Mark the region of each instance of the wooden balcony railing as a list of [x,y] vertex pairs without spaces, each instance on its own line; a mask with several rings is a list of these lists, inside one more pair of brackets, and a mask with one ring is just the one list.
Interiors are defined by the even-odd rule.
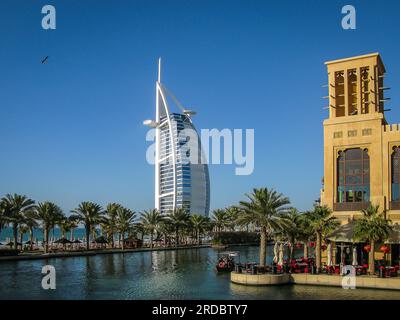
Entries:
[[370,204],[370,202],[346,202],[342,203],[334,203],[333,206],[333,210],[336,211],[359,211],[368,208],[368,207]]
[[389,209],[392,210],[400,210],[400,201],[390,201],[389,204]]

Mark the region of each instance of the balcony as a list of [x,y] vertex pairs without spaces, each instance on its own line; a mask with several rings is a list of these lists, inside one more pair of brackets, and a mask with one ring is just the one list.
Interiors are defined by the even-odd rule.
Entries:
[[400,201],[390,201],[389,204],[389,209],[392,210],[400,210]]
[[336,211],[360,211],[367,208],[370,206],[370,202],[345,202],[343,203],[334,203],[333,206],[333,210]]

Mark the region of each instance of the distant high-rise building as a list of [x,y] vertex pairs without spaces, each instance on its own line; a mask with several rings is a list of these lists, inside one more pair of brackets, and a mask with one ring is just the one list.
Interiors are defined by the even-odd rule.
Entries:
[[[177,208],[184,208],[190,213],[208,216],[210,204],[210,187],[208,167],[207,164],[201,162],[202,156],[202,148],[200,140],[192,121],[192,117],[196,112],[185,109],[166,87],[161,83],[161,60],[159,60],[158,80],[156,83],[156,120],[147,120],[143,123],[156,129],[155,154],[155,206],[161,213],[165,214]],[[186,141],[182,141],[182,133],[188,131],[195,133],[196,144],[197,150],[193,150],[193,144],[188,150],[185,146],[191,137],[186,137]],[[193,163],[187,160],[191,152],[196,152],[198,155],[199,162]],[[168,100],[172,100],[181,112],[172,112]]]

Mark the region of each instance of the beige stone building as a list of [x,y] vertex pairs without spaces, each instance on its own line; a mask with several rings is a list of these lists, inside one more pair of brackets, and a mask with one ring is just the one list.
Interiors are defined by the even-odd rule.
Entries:
[[[350,263],[352,249],[357,250],[359,263],[366,262],[366,256],[362,243],[354,244],[352,238],[353,220],[362,215],[360,210],[367,208],[370,204],[379,205],[380,209],[394,223],[400,223],[400,125],[388,124],[385,118],[385,103],[389,100],[386,96],[388,88],[384,86],[385,67],[379,53],[365,55],[326,62],[328,77],[328,84],[327,107],[329,111],[329,118],[323,121],[324,135],[324,168],[323,187],[321,191],[321,204],[326,205],[332,209],[334,214],[342,223],[334,240],[333,259],[335,263],[341,260]],[[398,240],[390,242],[390,253],[387,257],[391,263],[399,263],[400,250]],[[374,259],[383,259],[383,252],[376,251]],[[324,256],[326,260],[326,251]]]
[[367,207],[371,203],[375,205],[379,204],[381,211],[386,210],[387,217],[394,222],[400,222],[400,125],[389,125],[385,119],[385,106],[387,89],[384,85],[385,68],[379,53],[371,54],[326,62],[328,74],[328,98],[329,118],[323,121],[324,133],[324,184],[321,193],[321,204],[330,207],[343,224],[361,214],[360,210]]

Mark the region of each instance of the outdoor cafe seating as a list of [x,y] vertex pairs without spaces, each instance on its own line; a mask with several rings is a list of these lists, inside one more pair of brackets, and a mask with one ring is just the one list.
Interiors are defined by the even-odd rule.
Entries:
[[306,258],[302,257],[304,258],[293,259],[291,260],[290,267],[293,273],[309,273],[311,270],[311,266],[313,265],[314,261],[312,258]]
[[380,260],[376,262],[376,272],[379,276],[384,277],[396,277],[398,276],[398,272],[400,268],[400,266],[398,265],[392,266],[388,266],[384,260]]

